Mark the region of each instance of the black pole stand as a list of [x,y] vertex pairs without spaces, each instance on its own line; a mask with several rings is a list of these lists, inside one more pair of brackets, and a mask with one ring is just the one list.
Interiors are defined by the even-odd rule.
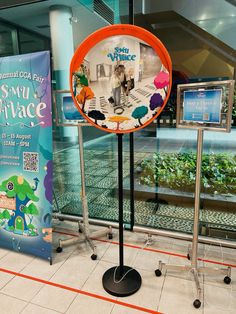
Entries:
[[[133,231],[134,223],[135,223],[134,210],[134,135],[132,131],[129,135],[129,139],[130,147],[129,146],[130,152],[130,230]],[[134,25],[134,7],[133,0],[129,0],[129,24]]]
[[133,231],[134,223],[135,223],[134,210],[134,134],[132,133],[130,133],[130,139],[129,137],[130,147],[130,230]]
[[124,252],[123,233],[124,229],[123,224],[124,224],[123,219],[123,147],[122,138],[123,134],[118,134],[118,174],[119,196],[119,266],[113,267],[109,269],[104,273],[102,281],[104,289],[110,294],[115,296],[122,297],[128,296],[133,294],[138,291],[141,286],[142,280],[140,274],[136,270],[131,267],[124,265]]

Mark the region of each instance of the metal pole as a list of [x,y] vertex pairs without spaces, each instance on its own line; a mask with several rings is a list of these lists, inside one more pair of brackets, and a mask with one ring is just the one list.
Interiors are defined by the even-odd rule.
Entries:
[[80,126],[78,126],[78,138],[79,146],[80,158],[80,162],[81,180],[81,196],[84,197],[85,195],[85,177],[84,164],[83,147],[83,142],[82,127]]
[[132,24],[133,26],[134,22],[134,7],[133,0],[129,0],[129,24]]
[[193,236],[192,249],[192,253],[191,264],[193,268],[197,268],[197,263],[198,247],[198,243],[199,223],[199,216],[200,200],[201,180],[201,174],[202,156],[203,136],[203,129],[198,129],[197,144],[197,150],[196,171],[196,176],[195,191],[195,195],[194,216],[194,221]]
[[89,236],[89,230],[88,225],[89,227],[88,212],[88,208],[86,196],[85,178],[84,163],[83,144],[83,137],[82,132],[82,128],[79,124],[78,129],[78,138],[79,144],[80,162],[81,181],[81,195],[82,203],[83,219],[84,227],[86,236]]
[[119,258],[120,266],[119,264],[120,275],[123,276],[124,262],[124,250],[123,231],[123,134],[118,134],[118,180],[119,200]]
[[135,210],[134,207],[134,134],[132,133],[130,133],[130,230],[133,231],[134,223],[135,223],[134,210]]
[[[134,134],[132,133],[131,132],[129,136],[130,152],[130,229],[132,232],[134,225],[135,221],[134,214]],[[129,0],[129,24],[134,24],[134,7],[133,0]]]
[[[147,227],[135,226],[134,228],[134,232],[148,234],[156,236],[160,236],[177,239],[188,241],[192,241],[192,236],[193,235],[176,232],[161,230],[156,229]],[[199,242],[202,243],[211,245],[218,246],[226,247],[236,249],[236,243],[229,240],[220,240],[203,236],[199,236]],[[116,222],[110,221],[106,221],[98,219],[89,218],[89,224],[91,225],[109,227],[119,229],[119,224]],[[54,220],[55,219],[56,219],[74,222],[83,222],[83,218],[81,217],[71,215],[67,214],[63,214],[54,212],[52,215]]]

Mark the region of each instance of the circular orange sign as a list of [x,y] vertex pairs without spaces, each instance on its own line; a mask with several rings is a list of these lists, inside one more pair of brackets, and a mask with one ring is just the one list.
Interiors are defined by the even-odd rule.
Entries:
[[72,59],[70,69],[70,83],[71,93],[76,107],[85,119],[94,126],[105,131],[113,133],[128,133],[133,132],[145,127],[153,121],[162,111],[170,95],[172,66],[170,57],[166,49],[160,40],[151,33],[142,28],[131,25],[122,24],[105,27],[88,36],[77,49]]

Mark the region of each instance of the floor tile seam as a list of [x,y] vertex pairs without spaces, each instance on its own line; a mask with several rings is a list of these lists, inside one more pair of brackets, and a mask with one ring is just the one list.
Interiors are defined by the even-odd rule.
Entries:
[[12,252],[10,251],[6,251],[6,255],[5,253],[0,259],[0,261],[10,253]]
[[[52,276],[47,280],[31,276],[22,273],[18,273],[14,272],[16,273],[14,277],[15,278],[21,278],[35,282],[41,283],[42,286],[38,291],[30,300],[31,301],[27,301],[16,297],[2,292],[1,290],[0,293],[5,295],[27,303],[24,309],[30,304],[38,306],[46,309],[49,310],[55,311],[61,314],[64,312],[59,312],[54,309],[47,307],[45,307],[33,302],[33,300],[40,292],[45,286],[51,286],[56,287],[50,283],[49,279],[50,280]],[[73,302],[76,297],[79,294],[75,292],[75,296],[72,301]],[[68,307],[66,311],[67,311],[69,307]],[[0,270],[1,272],[1,268]],[[27,277],[29,278],[26,278]]]
[[12,278],[4,284],[0,290],[0,293],[2,293],[2,291],[6,286],[7,285],[15,278],[17,277],[14,275],[12,275]]
[[61,313],[66,313],[70,307],[73,302],[74,302],[78,295],[78,293],[75,294],[75,295],[68,306],[67,305],[67,309],[63,312]]
[[99,263],[99,261],[94,265],[93,269],[92,269],[87,277],[87,278],[84,282],[81,287],[81,291],[82,290],[84,286],[85,286],[92,274],[93,274]]
[[[27,304],[30,304],[43,308],[47,310],[55,311],[57,313],[62,314],[67,312],[59,312],[56,310],[52,308],[44,306],[39,305],[38,303],[33,303],[35,302],[31,301]],[[68,308],[67,309],[68,311]]]
[[[52,278],[61,268],[70,257],[73,253],[75,251],[72,251],[71,254],[69,254],[62,264],[56,271],[56,272],[51,275],[48,279],[42,279],[45,281],[51,282],[50,281]],[[42,285],[42,286],[37,292],[31,299],[29,302],[33,304],[35,303],[31,302],[41,291],[46,285],[46,283],[45,283],[43,284]],[[28,276],[30,276],[21,272],[20,274]]]
[[[16,276],[15,275],[11,275],[13,276],[10,280],[5,283],[3,287],[2,286],[0,292],[3,293],[2,291],[7,285],[11,283],[11,280],[12,282],[14,278],[15,280]],[[19,273],[32,262],[37,258],[34,257],[30,262],[17,272],[19,272]]]
[[27,307],[30,303],[28,301],[23,308],[19,313],[19,314],[23,313],[23,312]]
[[25,309],[26,309],[28,305],[35,305],[46,310],[50,310],[54,311],[54,312],[59,314],[63,314],[63,312],[58,312],[57,310],[53,310],[41,305],[36,304],[29,302],[28,302],[24,308],[19,314],[23,313]]
[[157,311],[159,311],[160,305],[160,303],[162,296],[164,288],[164,286],[166,279],[166,272],[165,272],[163,281],[160,295],[157,306]]
[[[81,287],[81,291],[85,285],[96,268],[99,263],[100,260],[101,262],[102,257],[103,257],[110,246],[111,245],[109,245],[102,256],[98,262],[98,263],[95,264],[94,267],[85,281]],[[76,295],[76,296],[70,304],[66,311],[64,312],[66,313],[79,294]]]
[[[220,312],[224,311],[225,313],[229,313],[228,310],[229,312],[230,310],[230,314],[233,309],[232,304],[232,300],[233,298],[232,293],[235,291],[231,289],[233,288],[231,287],[230,295],[230,299],[228,305],[228,309],[225,309],[225,306],[224,308],[222,307],[216,307],[216,309],[222,311]],[[203,303],[204,309],[207,304],[209,305],[209,304],[206,300],[205,296],[204,295]],[[205,283],[205,286],[212,286],[208,283]],[[221,289],[225,289],[226,288],[221,288],[220,286],[216,286],[216,287]],[[228,290],[230,289],[226,289],[226,291]],[[205,292],[205,289],[204,290]]]
[[95,266],[91,273],[90,274],[90,275],[84,283],[81,288],[82,290],[83,288],[86,284],[90,277],[92,275],[99,264],[100,262],[104,262],[109,263],[113,265],[114,265],[114,263],[110,261],[102,260],[102,259],[110,247],[110,245],[109,245],[102,256],[101,257],[98,262]]
[[[24,301],[28,303],[31,302],[31,301],[39,292],[45,285],[46,284],[41,283],[41,287],[39,289],[32,297],[29,301],[23,299],[17,298],[16,297],[9,294],[9,296],[10,296],[17,299]],[[9,285],[11,281],[16,278],[21,278],[25,279],[27,278],[20,277],[16,275],[14,275],[12,279],[8,281],[0,291],[2,293],[6,295],[8,295],[8,294],[3,292],[2,289],[8,285],[8,283]],[[22,270],[17,273],[21,274],[22,273],[23,275]],[[25,269],[25,268],[26,267],[22,268]]]
[[[205,312],[205,288],[204,290],[205,284],[205,276],[206,276],[203,272],[202,276],[203,274],[203,283],[202,298],[203,298],[202,301],[202,314],[206,313]],[[205,262],[204,261],[203,266],[205,266]]]
[[[137,310],[142,311],[145,313],[158,314],[162,314],[154,310],[150,309],[135,305],[135,304],[128,303],[121,301],[108,297],[96,294],[88,291],[84,291],[80,289],[79,289],[53,282],[50,282],[46,280],[22,274],[12,271],[6,269],[0,268],[0,271],[7,273],[13,273],[17,276],[34,281],[40,282],[45,284],[51,286],[69,291],[73,292],[77,295],[75,297],[79,294],[85,295],[91,297],[105,301],[112,303],[114,303],[128,308],[132,308]],[[29,302],[33,304],[35,303],[31,302]]]
[[114,311],[116,304],[113,304],[112,308],[110,312],[110,314],[112,314],[113,310]]
[[26,302],[28,305],[29,302],[25,300],[18,297],[16,297],[14,296],[1,291],[0,290],[0,294],[2,294],[3,295],[17,300],[20,301]]

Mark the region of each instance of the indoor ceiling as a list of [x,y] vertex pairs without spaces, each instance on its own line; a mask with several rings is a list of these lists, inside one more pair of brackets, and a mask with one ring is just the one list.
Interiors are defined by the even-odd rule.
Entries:
[[[22,1],[20,2],[30,2],[30,4],[2,9],[0,11],[0,18],[1,18],[11,23],[19,25],[25,28],[36,32],[48,37],[50,37],[49,18],[49,8],[54,5],[64,5],[72,7],[78,5],[78,0],[54,0],[32,1]],[[7,3],[9,4],[9,1],[0,1],[0,5],[3,5]],[[20,1],[11,1],[13,3]]]
[[228,46],[224,43],[199,27],[173,11],[164,12],[135,15],[135,24],[147,29],[153,33],[163,42],[170,54],[173,64],[174,69],[182,71],[191,77],[202,77],[206,76],[217,77],[232,77],[236,61],[236,55],[235,50]]
[[7,8],[11,7],[24,5],[38,2],[46,1],[48,0],[10,0],[12,1],[6,0],[0,0],[0,9]]

